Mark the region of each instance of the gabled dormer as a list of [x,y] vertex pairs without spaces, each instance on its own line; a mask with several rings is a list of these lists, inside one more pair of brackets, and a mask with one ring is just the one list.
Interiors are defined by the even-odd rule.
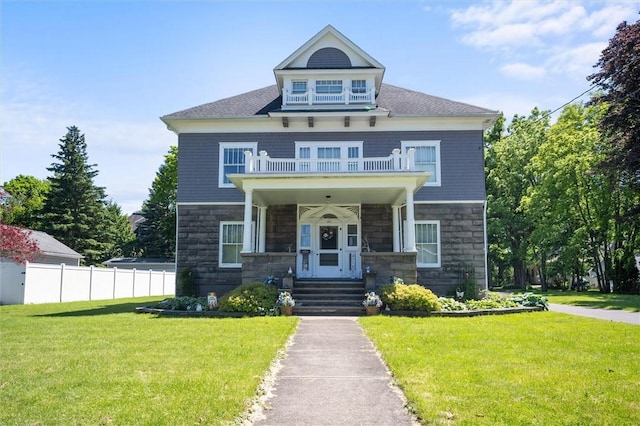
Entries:
[[274,69],[278,89],[282,95],[282,110],[311,110],[370,109],[376,106],[376,97],[380,89],[385,67],[365,52],[329,24],[327,26],[277,66]]

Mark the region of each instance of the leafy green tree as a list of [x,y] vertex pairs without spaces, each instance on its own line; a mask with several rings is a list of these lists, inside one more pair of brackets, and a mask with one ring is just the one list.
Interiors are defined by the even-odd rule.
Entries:
[[18,175],[18,176],[4,183],[4,189],[11,195],[6,205],[0,206],[0,218],[3,222],[30,229],[38,230],[41,226],[41,215],[45,200],[49,191],[50,185],[47,180],[40,180],[32,176]]
[[529,241],[534,225],[532,219],[523,208],[522,202],[532,186],[538,184],[538,178],[528,166],[531,160],[537,153],[539,147],[545,141],[549,126],[549,115],[534,108],[528,117],[515,115],[504,135],[501,128],[504,124],[501,120],[497,121],[487,135],[485,142],[487,146],[486,165],[488,234],[490,244],[495,245],[489,254],[508,252],[516,286],[525,289],[527,284],[527,262],[530,248]]
[[144,257],[161,257],[174,258],[176,241],[176,208],[177,186],[177,169],[178,149],[173,145],[165,156],[165,161],[160,167],[149,191],[149,198],[143,203],[142,214],[145,219],[139,226],[136,233]]
[[135,235],[131,228],[127,215],[122,214],[121,208],[115,203],[109,200],[105,207],[104,221],[101,226],[104,234],[101,240],[106,242],[105,250],[102,257],[107,259],[117,257],[135,257],[136,253],[133,244],[135,240]]
[[94,169],[97,165],[88,163],[87,147],[84,136],[76,126],[68,127],[68,132],[60,141],[58,153],[51,156],[56,160],[47,170],[54,174],[47,179],[50,183],[50,190],[43,209],[44,215],[43,229],[57,239],[85,256],[85,262],[91,265],[99,263],[105,259],[105,253],[108,249],[108,243],[104,241],[105,199],[104,189],[96,186],[93,181],[99,172]]

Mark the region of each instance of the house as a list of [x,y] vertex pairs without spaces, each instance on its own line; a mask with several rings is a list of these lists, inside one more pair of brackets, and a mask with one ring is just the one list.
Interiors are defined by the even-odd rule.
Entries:
[[398,276],[408,283],[419,283],[439,294],[451,293],[459,282],[462,268],[473,270],[479,291],[486,288],[486,236],[483,134],[499,114],[495,111],[437,97],[383,83],[385,67],[329,24],[273,69],[276,84],[160,117],[178,137],[177,272],[191,267],[196,273],[200,295],[212,291],[222,293],[242,283],[264,280],[267,275],[281,277],[291,270],[294,280],[338,281],[367,280],[379,286]]

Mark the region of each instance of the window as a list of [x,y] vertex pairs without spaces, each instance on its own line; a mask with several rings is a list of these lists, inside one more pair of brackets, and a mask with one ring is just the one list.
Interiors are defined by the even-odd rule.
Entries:
[[416,221],[415,225],[416,233],[415,242],[416,240],[417,258],[417,266],[422,267],[440,267],[440,236],[439,221]]
[[[297,159],[306,160],[310,161],[300,162],[299,171],[310,172],[333,172],[358,171],[359,163],[361,158],[363,141],[355,142],[296,142],[296,147]],[[346,161],[340,161],[345,159],[349,159]]]
[[329,94],[342,93],[342,80],[316,80],[316,93]]
[[228,174],[241,173],[245,173],[245,151],[251,151],[255,156],[257,152],[257,143],[220,143],[219,160],[219,187],[226,187],[233,188],[234,186],[228,178]]
[[244,227],[243,222],[220,222],[220,231],[219,242],[220,246],[219,251],[219,263],[220,267],[242,267],[240,254],[243,246],[243,231]]
[[415,162],[416,170],[429,172],[432,174],[426,184],[428,186],[440,186],[441,182],[440,177],[440,141],[402,141],[402,150],[405,154],[410,148],[415,148]]
[[306,93],[307,89],[307,82],[306,80],[304,81],[292,81],[292,93],[295,94],[302,94]]
[[366,93],[366,80],[352,80],[352,85],[351,89],[352,93],[362,94]]

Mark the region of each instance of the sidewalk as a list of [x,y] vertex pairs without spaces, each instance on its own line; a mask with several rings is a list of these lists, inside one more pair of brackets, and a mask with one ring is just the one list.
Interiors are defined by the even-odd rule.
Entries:
[[611,321],[629,323],[629,324],[640,325],[640,312],[632,312],[620,310],[600,309],[558,304],[549,304],[549,310],[555,312],[559,312],[574,315],[582,316]]
[[404,407],[404,398],[398,389],[392,385],[392,379],[386,367],[359,325],[356,318],[344,317],[301,317],[298,329],[282,363],[282,367],[277,373],[272,394],[264,403],[265,407],[262,411],[262,418],[253,424],[261,425],[418,425]]

